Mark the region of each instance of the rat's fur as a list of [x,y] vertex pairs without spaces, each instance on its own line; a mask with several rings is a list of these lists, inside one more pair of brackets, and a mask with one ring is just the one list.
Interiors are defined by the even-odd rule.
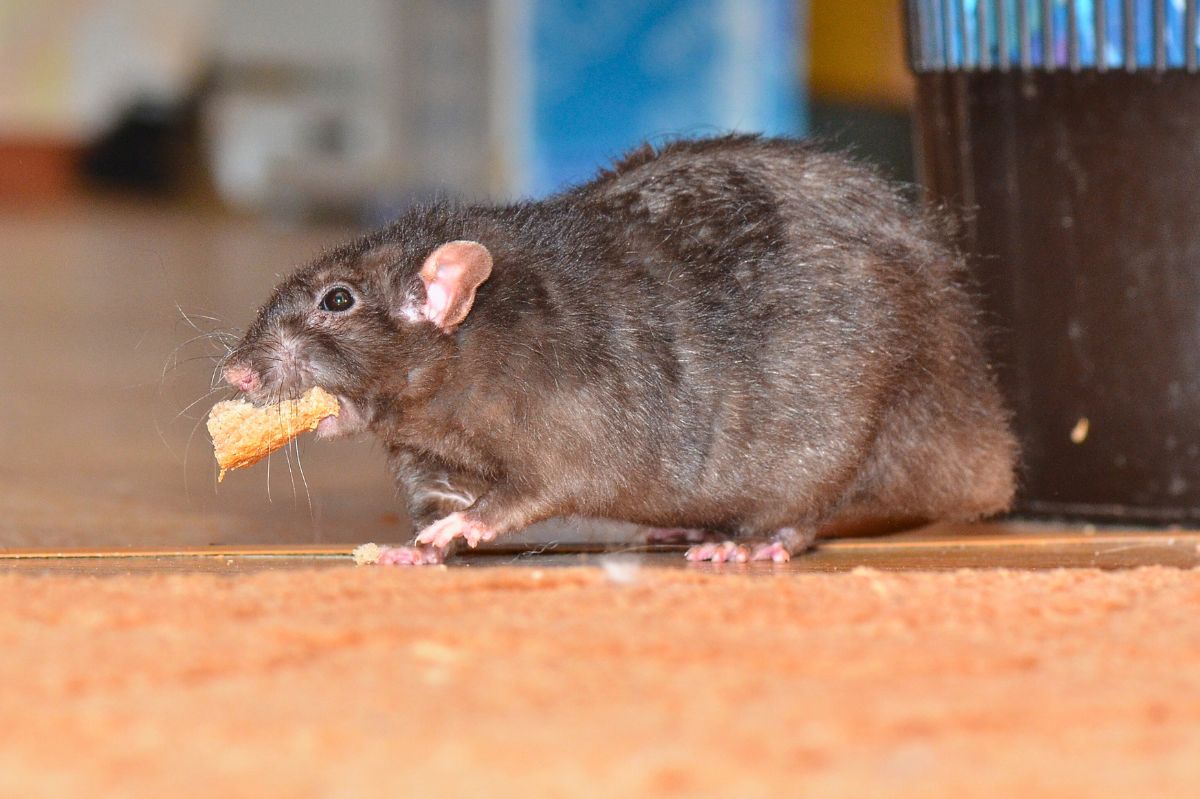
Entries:
[[[389,227],[324,256],[284,281],[233,355],[263,376],[258,398],[319,384],[338,396],[382,443],[418,526],[457,510],[499,534],[560,514],[605,517],[662,527],[704,528],[763,542],[788,529],[787,549],[803,548],[816,530],[879,519],[967,519],[1004,511],[1012,498],[1015,445],[997,389],[982,354],[977,314],[963,285],[963,264],[929,216],[903,201],[892,187],[861,166],[801,142],[738,136],[642,148],[590,182],[544,200],[492,207],[441,203],[414,208]],[[417,272],[434,248],[453,239],[480,242],[495,262],[463,324],[447,334],[411,313],[425,291]],[[332,285],[350,286],[358,301],[349,314],[316,311],[321,296]]]

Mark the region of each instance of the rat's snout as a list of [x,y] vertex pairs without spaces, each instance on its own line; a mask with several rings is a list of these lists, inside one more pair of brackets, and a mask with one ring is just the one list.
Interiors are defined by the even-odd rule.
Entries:
[[234,365],[225,369],[223,375],[225,380],[232,386],[243,392],[249,393],[257,389],[261,383],[259,376],[252,368],[242,365]]

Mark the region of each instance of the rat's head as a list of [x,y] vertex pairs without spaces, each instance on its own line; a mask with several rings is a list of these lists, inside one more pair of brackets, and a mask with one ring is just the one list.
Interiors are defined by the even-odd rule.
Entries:
[[317,432],[324,436],[362,431],[371,420],[380,401],[392,402],[444,356],[453,332],[463,322],[474,301],[476,289],[490,274],[493,262],[489,251],[476,241],[452,241],[421,252],[407,252],[399,245],[366,242],[330,253],[289,276],[275,290],[228,359],[222,375],[227,382],[260,405],[299,395],[317,385],[338,397],[341,407],[340,415],[323,420]]

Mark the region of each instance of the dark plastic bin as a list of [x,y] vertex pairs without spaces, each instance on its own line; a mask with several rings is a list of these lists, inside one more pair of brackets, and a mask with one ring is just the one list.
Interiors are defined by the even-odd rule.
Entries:
[[1180,5],[1162,0],[991,2],[913,0],[908,5],[910,59],[918,80],[917,125],[920,176],[930,196],[961,215],[962,244],[984,296],[992,348],[1025,452],[1017,511],[1026,515],[1168,523],[1200,522],[1200,76],[1197,70],[1197,0]]

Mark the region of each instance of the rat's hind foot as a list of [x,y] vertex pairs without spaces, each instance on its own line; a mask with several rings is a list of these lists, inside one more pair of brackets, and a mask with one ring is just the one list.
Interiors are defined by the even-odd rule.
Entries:
[[755,561],[770,561],[776,563],[785,563],[790,561],[792,555],[797,555],[812,548],[816,535],[816,527],[812,526],[782,527],[774,533],[769,540],[757,542],[751,545],[752,554],[750,560]]
[[675,527],[671,528],[648,527],[643,529],[644,543],[651,545],[685,544],[697,544],[714,541],[714,533],[704,529]]
[[692,547],[685,553],[685,559],[695,562],[708,561],[714,563],[722,563],[729,562],[744,563],[750,559],[750,551],[744,546],[731,541],[711,542]]
[[793,555],[798,554],[811,548],[815,539],[816,527],[781,527],[767,541],[761,538],[738,543],[731,541],[705,543],[689,549],[685,556],[688,561],[708,561],[714,563],[760,561],[769,561],[775,563],[787,563]]
[[777,545],[790,556],[800,554],[814,547],[817,533],[817,527],[812,525],[779,528],[771,537],[769,545]]
[[382,548],[376,562],[379,565],[394,565],[407,566],[434,565],[442,563],[448,553],[445,548],[434,546],[398,546]]
[[419,544],[430,544],[439,548],[447,548],[456,538],[463,538],[471,548],[475,548],[479,543],[493,541],[497,536],[497,532],[463,512],[455,512],[429,525],[417,535],[415,541]]

